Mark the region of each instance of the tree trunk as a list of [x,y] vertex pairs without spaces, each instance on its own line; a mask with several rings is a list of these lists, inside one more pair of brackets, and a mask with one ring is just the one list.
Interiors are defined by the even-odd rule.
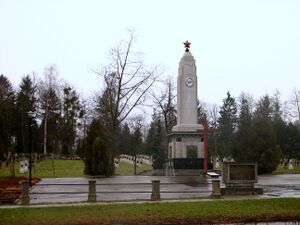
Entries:
[[48,112],[48,95],[47,93],[46,102],[45,114],[44,125],[44,147],[43,145],[44,149],[44,154],[46,157],[47,151],[47,128]]

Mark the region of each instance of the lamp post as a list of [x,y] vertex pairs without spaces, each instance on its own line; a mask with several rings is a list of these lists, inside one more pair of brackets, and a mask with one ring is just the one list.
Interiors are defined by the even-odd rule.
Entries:
[[32,128],[33,124],[32,123],[32,119],[34,115],[34,112],[30,111],[26,112],[28,113],[29,125],[29,139],[28,143],[29,157],[29,186],[33,185],[32,184],[31,182],[32,178]]

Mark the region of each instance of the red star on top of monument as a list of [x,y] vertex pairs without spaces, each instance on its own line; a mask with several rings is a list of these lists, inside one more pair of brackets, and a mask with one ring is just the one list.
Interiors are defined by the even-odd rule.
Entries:
[[184,46],[186,49],[186,51],[190,51],[189,50],[191,44],[188,40],[185,42],[183,42]]

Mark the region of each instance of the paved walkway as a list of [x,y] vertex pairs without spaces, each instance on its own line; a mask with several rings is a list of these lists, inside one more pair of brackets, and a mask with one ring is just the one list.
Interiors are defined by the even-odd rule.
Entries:
[[283,174],[281,175],[263,175],[259,176],[257,187],[262,187],[264,191],[264,195],[261,196],[264,197],[300,197],[300,174]]
[[[151,180],[160,180],[161,184],[160,186],[161,198],[165,199],[192,198],[196,198],[209,196],[211,192],[211,178],[203,178],[199,176],[171,177],[139,176],[117,176],[110,178],[96,178],[97,190],[97,201],[125,201],[150,200],[152,188]],[[44,179],[37,185],[32,188],[31,193],[31,204],[58,203],[63,203],[82,202],[87,201],[88,195],[88,181],[90,178],[83,177],[81,178],[50,178]],[[69,194],[65,192],[76,192]],[[52,192],[58,194],[48,194]],[[165,193],[167,192],[173,192],[171,193]]]
[[[203,178],[199,176],[177,176],[173,177],[153,176],[117,176],[110,178],[95,178],[97,185],[97,202],[117,202],[140,201],[149,201],[151,197],[151,192],[152,188],[151,183],[152,180],[160,180],[161,184],[160,188],[161,194],[161,198],[168,201],[174,199],[209,198],[212,188],[212,178]],[[78,178],[50,178],[44,179],[37,185],[32,188],[30,192],[30,204],[65,204],[86,202],[88,197],[88,181],[92,178],[83,177]],[[258,196],[233,196],[225,197],[225,199],[258,198],[291,197],[300,197],[300,173],[293,175],[265,175],[259,176],[257,187],[263,188],[265,194]]]

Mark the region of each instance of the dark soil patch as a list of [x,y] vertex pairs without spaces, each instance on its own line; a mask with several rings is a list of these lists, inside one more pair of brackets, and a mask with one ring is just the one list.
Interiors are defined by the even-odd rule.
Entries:
[[[0,203],[11,203],[15,201],[15,200],[19,198],[22,192],[22,183],[28,179],[25,177],[1,177],[0,180]],[[33,178],[32,181],[32,183],[33,185],[40,181],[41,180],[37,178]]]

